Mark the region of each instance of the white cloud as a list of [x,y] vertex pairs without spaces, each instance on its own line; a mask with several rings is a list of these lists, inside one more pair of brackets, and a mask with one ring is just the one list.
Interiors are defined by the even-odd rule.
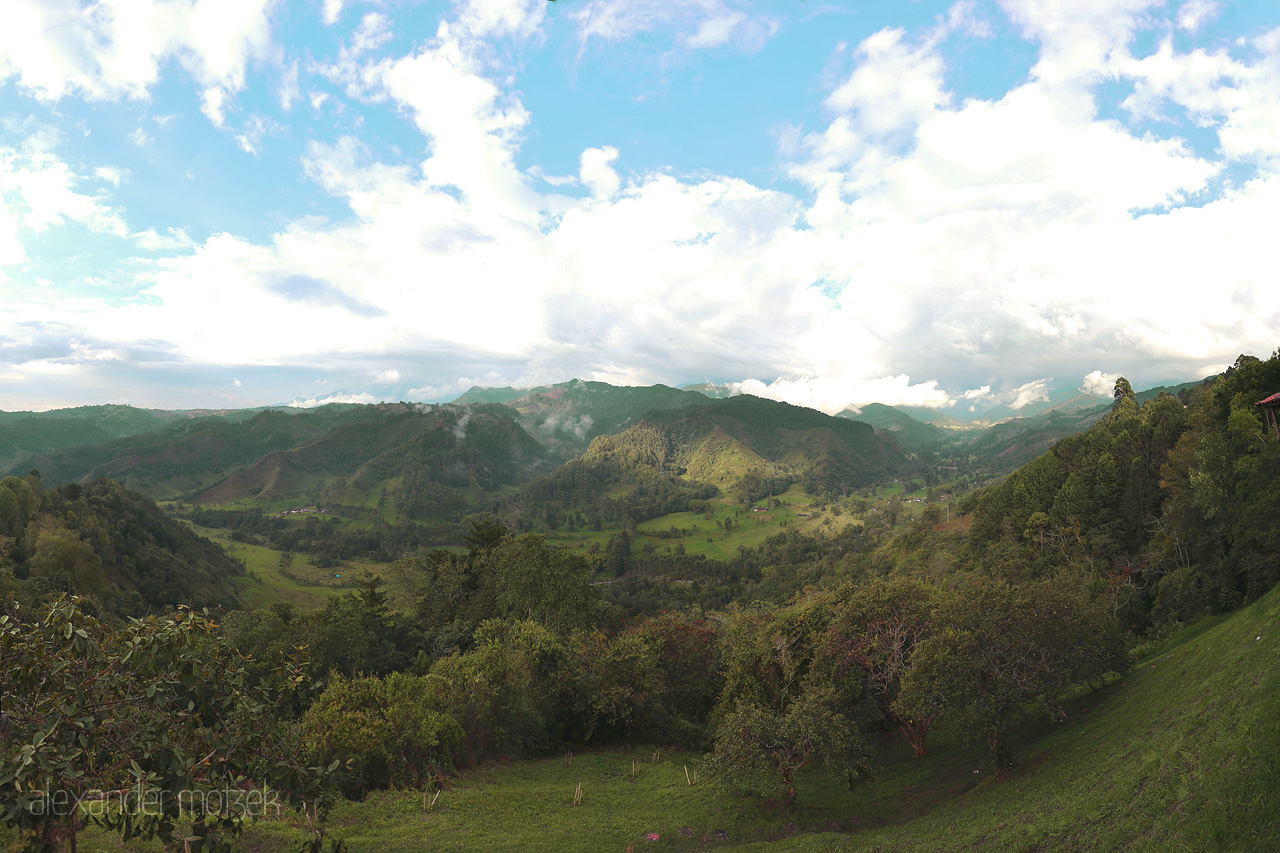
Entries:
[[151,142],[151,136],[142,128],[137,128],[126,136],[130,142],[136,146],[141,147],[145,146]]
[[225,109],[226,93],[222,88],[215,86],[204,88],[201,94],[201,111],[215,127],[221,128],[225,126]]
[[264,58],[270,48],[270,15],[279,0],[136,0],[126,3],[84,3],[79,0],[8,0],[5,11],[5,26],[0,29],[0,84],[13,77],[19,86],[41,100],[55,101],[74,93],[90,100],[145,99],[158,80],[161,63],[175,58],[206,92],[203,108],[209,116],[221,115],[221,103],[208,93],[215,90],[224,98],[243,89],[248,62]]
[[1179,8],[1177,14],[1177,27],[1190,33],[1194,33],[1207,23],[1217,17],[1222,12],[1222,4],[1213,0],[1186,0]]
[[455,0],[455,5],[458,9],[458,24],[472,37],[530,36],[538,27],[546,14],[547,1],[543,0]]
[[586,148],[580,158],[580,180],[595,195],[605,198],[611,197],[618,192],[620,185],[620,178],[611,165],[617,159],[619,151],[610,145],[602,148]]
[[118,187],[128,171],[117,167],[107,166],[102,166],[96,168],[94,173],[96,177],[113,185]]
[[584,46],[594,39],[615,43],[632,40],[640,33],[675,32],[677,43],[687,49],[705,49],[729,45],[748,52],[758,51],[780,30],[781,20],[753,3],[730,0],[589,0],[570,13],[578,25],[579,38]]
[[385,401],[381,398],[367,393],[336,392],[328,395],[303,398],[303,396],[290,401],[287,405],[294,408],[310,408],[337,403],[362,404],[373,404]]
[[262,154],[262,144],[265,136],[279,127],[275,122],[258,114],[253,114],[243,127],[243,132],[235,136],[236,143],[244,152],[254,156]]
[[1039,41],[1041,48],[1040,58],[1031,72],[1037,81],[1056,89],[1065,106],[1069,106],[1069,93],[1061,88],[1097,79],[1107,74],[1109,66],[1123,56],[1136,31],[1143,26],[1145,14],[1154,7],[1163,5],[1162,0],[1001,0],[1001,5],[1027,38]]
[[913,384],[907,375],[851,377],[826,375],[821,377],[781,378],[768,383],[755,379],[729,383],[733,394],[747,394],[791,403],[834,414],[849,408],[876,402],[888,405],[902,405],[939,409],[954,406],[954,399],[933,380]]
[[293,104],[301,95],[299,83],[299,61],[296,59],[285,68],[278,92],[278,97],[281,109],[287,112],[291,109]]
[[331,26],[337,22],[342,11],[344,3],[343,0],[323,0],[322,11],[322,17],[323,23],[327,26]]
[[503,387],[511,385],[511,380],[498,372],[490,372],[482,376],[462,377],[436,385],[429,385],[409,389],[406,393],[408,398],[430,402],[454,399],[473,387]]
[[1115,384],[1120,374],[1105,373],[1100,370],[1094,370],[1083,378],[1080,390],[1086,393],[1102,397],[1112,398]]
[[944,86],[944,62],[934,46],[929,44],[913,45],[906,43],[904,30],[894,29],[880,31],[859,44],[855,51],[856,67],[851,76],[826,99],[826,106],[838,113],[856,112],[858,130],[872,134],[884,134],[911,128],[949,102],[950,96]]
[[514,154],[530,116],[518,99],[505,93],[485,73],[485,45],[474,40],[465,29],[442,23],[435,38],[421,45],[413,54],[395,59],[385,59],[340,72],[352,90],[363,89],[370,98],[389,98],[410,112],[418,129],[428,138],[431,152],[421,169],[428,184],[440,187],[453,186],[465,194],[471,208],[506,219],[526,219],[536,203],[526,189],[524,178],[514,164]]
[[368,13],[362,17],[360,24],[353,33],[346,53],[353,58],[378,49],[393,38],[393,33],[391,19],[386,15],[379,13]]
[[1012,409],[1017,411],[1034,402],[1048,401],[1050,393],[1050,378],[1042,378],[1024,384],[1003,395],[999,399],[1004,402]]
[[1134,81],[1134,91],[1123,104],[1133,115],[1144,118],[1161,116],[1167,107],[1182,108],[1196,124],[1216,129],[1223,154],[1230,160],[1250,160],[1273,167],[1280,156],[1280,28],[1244,43],[1256,56],[1253,62],[1235,58],[1224,51],[1209,52],[1199,48],[1185,54],[1176,53],[1169,39],[1164,40],[1155,52],[1139,59],[1130,59],[1121,65],[1121,72]]
[[[1267,39],[1188,55],[1163,47],[1135,60],[1131,35],[1153,11],[1120,5],[1116,21],[1075,11],[1075,5],[1012,6],[1014,19],[1043,46],[1036,73],[991,99],[960,98],[950,90],[942,38],[989,36],[970,5],[921,34],[886,29],[841,52],[854,66],[830,87],[825,125],[794,137],[788,169],[804,188],[801,197],[731,177],[628,168],[626,183],[618,176],[616,146],[583,149],[576,177],[516,167],[534,118],[522,103],[512,62],[489,39],[534,38],[546,3],[456,4],[457,15],[404,55],[388,55],[390,16],[365,14],[336,61],[314,69],[347,90],[363,110],[396,110],[421,133],[421,151],[375,149],[351,136],[306,147],[304,174],[350,213],[340,218],[301,217],[261,241],[219,233],[194,246],[186,232],[151,229],[130,235],[141,249],[173,255],[148,263],[141,298],[123,307],[51,302],[0,306],[0,330],[26,316],[81,328],[106,341],[152,341],[181,363],[317,371],[376,387],[412,380],[411,398],[440,399],[477,384],[531,384],[575,375],[634,385],[700,376],[749,377],[737,389],[832,411],[871,401],[933,407],[1008,405],[1018,410],[1047,396],[1051,372],[1105,384],[1099,352],[1128,376],[1159,364],[1159,378],[1232,359],[1240,351],[1269,352],[1280,324],[1280,292],[1271,282],[1273,223],[1280,220],[1280,182],[1268,173],[1219,188],[1225,162],[1272,150],[1274,54]],[[568,13],[601,40],[662,26],[711,43],[744,25],[728,21],[747,5],[711,2],[659,4],[585,2]],[[22,230],[42,221],[90,221],[89,210],[111,213],[104,199],[78,193],[70,169],[60,179],[88,208],[64,200],[38,216],[16,189],[0,200],[0,263],[23,264]],[[1221,129],[1223,153],[1198,155],[1174,135],[1142,129],[1138,116],[1166,110]],[[1092,93],[1106,73],[1135,82],[1135,95],[1120,119],[1100,115]],[[211,82],[217,120],[235,125],[234,86]],[[268,126],[255,115],[234,132],[245,150],[258,151]],[[280,395],[313,404],[334,398],[305,385]],[[591,191],[586,198],[563,196],[554,187],[578,183]],[[328,94],[312,92],[311,107],[320,110]]]
[[76,222],[99,234],[122,236],[127,232],[120,213],[98,196],[78,192],[75,185],[87,179],[75,173],[70,166],[50,150],[51,140],[39,132],[29,135],[21,148],[0,147],[0,258],[10,264],[25,260],[26,255],[19,241],[19,230],[42,232],[57,224]]
[[141,249],[153,252],[170,252],[188,250],[195,247],[195,243],[183,228],[167,228],[163,235],[153,228],[129,235]]

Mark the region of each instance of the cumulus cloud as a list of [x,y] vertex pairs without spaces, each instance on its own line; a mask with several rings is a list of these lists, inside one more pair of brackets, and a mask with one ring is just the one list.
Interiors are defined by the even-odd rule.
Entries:
[[1176,18],[1178,28],[1193,34],[1207,23],[1217,17],[1222,12],[1222,4],[1216,0],[1186,0],[1178,9]]
[[1021,385],[1004,395],[1003,399],[1011,409],[1017,411],[1034,402],[1045,401],[1049,400],[1051,378],[1042,378]]
[[39,233],[61,223],[78,223],[99,234],[123,236],[128,232],[119,212],[98,195],[81,192],[78,185],[91,179],[76,173],[53,149],[57,139],[47,134],[37,131],[30,134],[19,147],[0,146],[0,267],[23,262],[27,256],[22,241],[22,232]]
[[337,22],[341,14],[344,4],[343,0],[323,0],[322,9],[322,17],[323,23],[327,26],[331,26]]
[[381,398],[368,393],[335,392],[327,395],[304,398],[300,397],[290,401],[287,405],[294,408],[312,408],[335,403],[368,404],[383,402]]
[[1083,377],[1080,390],[1086,393],[1102,397],[1112,398],[1116,381],[1120,374],[1105,373],[1100,370],[1095,370]]
[[768,383],[755,379],[729,383],[733,394],[748,394],[808,407],[835,414],[848,408],[875,402],[891,405],[903,405],[939,409],[954,406],[954,399],[933,380],[913,384],[907,375],[858,378],[831,376],[778,379]]
[[620,178],[611,165],[618,157],[618,150],[610,145],[603,148],[586,148],[580,158],[580,179],[595,195],[608,198],[616,194],[620,186]]
[[115,167],[107,166],[100,166],[95,169],[94,173],[96,177],[113,185],[118,187],[126,175],[126,170]]
[[215,124],[220,124],[225,99],[244,88],[248,63],[265,58],[271,47],[270,15],[279,0],[139,0],[127,3],[86,3],[81,0],[10,0],[5,7],[5,26],[0,29],[0,83],[13,79],[24,90],[44,101],[56,101],[73,93],[92,100],[146,99],[159,79],[161,64],[174,58],[204,90],[202,108]]
[[[306,147],[303,173],[343,215],[298,217],[262,239],[217,232],[195,245],[181,229],[133,232],[138,247],[172,253],[139,273],[145,290],[125,305],[31,303],[0,314],[0,328],[19,311],[137,341],[162,332],[175,357],[202,364],[343,370],[341,383],[379,383],[390,362],[411,379],[414,399],[442,399],[474,385],[532,384],[576,375],[633,385],[713,375],[738,379],[734,389],[832,411],[870,402],[933,407],[1007,405],[1017,410],[1047,396],[1049,374],[1085,375],[1109,352],[1122,370],[1198,375],[1246,350],[1269,352],[1280,323],[1280,294],[1270,280],[1271,224],[1280,219],[1280,183],[1263,170],[1251,181],[1223,182],[1226,162],[1264,163],[1280,137],[1276,51],[1266,35],[1242,45],[1181,54],[1168,41],[1134,58],[1134,37],[1160,10],[1125,0],[1104,16],[1093,3],[1005,3],[1013,23],[1040,48],[1034,72],[989,99],[959,97],[951,87],[944,40],[990,35],[968,4],[926,30],[884,29],[839,52],[852,65],[830,85],[821,120],[796,133],[785,166],[790,189],[708,172],[689,174],[632,166],[612,139],[581,151],[576,179],[517,165],[535,119],[520,95],[518,69],[494,44],[539,37],[545,1],[455,3],[453,16],[405,53],[393,48],[391,12],[366,13],[335,58],[313,68],[335,93],[310,92],[313,109],[344,91],[361,109],[393,111],[420,135],[420,150],[372,148],[348,129]],[[664,27],[693,49],[724,45],[761,20],[746,3],[593,2],[566,11],[587,41],[620,39]],[[107,201],[81,191],[74,171],[53,171],[71,195],[37,213],[12,180],[0,208],[0,265],[23,263],[22,231],[61,222],[111,222]],[[269,43],[269,31],[242,24],[225,32],[219,61],[196,60],[191,46],[149,50],[143,57],[186,56],[215,122],[236,124],[237,73]],[[148,91],[146,74],[90,85],[66,68],[59,84],[34,76],[19,85],[52,98],[73,90],[94,98]],[[1199,154],[1177,135],[1146,130],[1143,118],[1171,109],[1218,132],[1223,151]],[[1119,117],[1101,114],[1092,93],[1108,75],[1135,82],[1134,94]],[[252,117],[236,133],[244,150],[260,150]],[[571,198],[556,188],[575,181],[590,192]],[[336,23],[342,3],[321,10]],[[302,402],[331,399],[306,391]]]

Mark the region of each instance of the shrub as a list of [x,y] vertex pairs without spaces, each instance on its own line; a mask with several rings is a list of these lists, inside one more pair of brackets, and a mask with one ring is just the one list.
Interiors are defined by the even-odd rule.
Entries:
[[424,698],[432,693],[430,678],[394,673],[383,679],[372,677],[344,678],[338,674],[304,717],[298,730],[304,746],[323,764],[339,758],[347,764],[339,783],[347,796],[359,796],[371,788],[418,785],[424,778],[453,768],[454,752],[464,739],[463,729],[452,716],[430,708]]

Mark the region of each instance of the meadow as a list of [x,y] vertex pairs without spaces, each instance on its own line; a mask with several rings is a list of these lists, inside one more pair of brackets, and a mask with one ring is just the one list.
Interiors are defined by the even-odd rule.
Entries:
[[[1030,709],[1013,745],[1015,766],[1003,775],[993,773],[983,754],[964,748],[941,731],[922,760],[887,733],[871,777],[850,790],[817,772],[803,778],[793,812],[764,797],[734,793],[701,774],[698,754],[644,749],[598,751],[538,760],[491,762],[447,780],[443,792],[425,809],[422,790],[372,792],[363,802],[339,802],[328,825],[354,851],[583,851],[728,849],[746,851],[1101,850],[1265,850],[1280,844],[1280,603],[1280,589],[1229,617],[1210,617],[1168,638],[1135,665],[1133,671],[1095,692],[1086,690],[1066,703],[1069,719],[1062,725],[1049,724],[1039,709]],[[245,851],[293,850],[307,834],[300,817],[252,825],[244,836]],[[577,785],[582,784],[582,805],[572,805]]]

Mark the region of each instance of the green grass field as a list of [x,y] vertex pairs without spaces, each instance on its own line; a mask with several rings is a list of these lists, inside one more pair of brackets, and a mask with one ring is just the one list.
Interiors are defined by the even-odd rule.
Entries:
[[[632,544],[632,554],[640,555],[648,545],[658,554],[682,544],[686,553],[721,560],[736,558],[740,547],[756,548],[768,537],[788,528],[810,533],[819,530],[832,534],[848,524],[860,524],[860,520],[842,509],[820,511],[815,508],[815,500],[797,484],[778,497],[779,505],[760,513],[727,499],[712,502],[711,519],[700,513],[677,512],[639,523]],[[563,530],[547,535],[548,542],[579,550],[589,550],[594,543],[602,550],[620,529],[619,525],[608,525],[600,531],[582,530],[571,532]],[[734,524],[727,535],[723,529],[723,522],[730,518]]]
[[217,531],[192,525],[197,532],[221,545],[231,556],[243,560],[246,568],[246,576],[237,579],[237,592],[249,609],[266,608],[277,602],[285,602],[309,609],[323,606],[331,596],[351,591],[358,586],[357,580],[367,571],[379,576],[384,568],[381,564],[350,561],[341,566],[322,569],[311,564],[308,554],[294,553],[288,566],[281,565],[281,552],[265,547],[235,541]]
[[[385,792],[336,808],[329,825],[356,851],[589,851],[726,849],[758,851],[1110,850],[1280,850],[1280,590],[1229,618],[1207,620],[1176,635],[1122,680],[1069,702],[1070,721],[1054,727],[1034,714],[1015,737],[1015,768],[1001,779],[992,774],[982,754],[948,742],[941,731],[924,759],[915,759],[898,739],[885,739],[873,778],[850,791],[818,775],[802,780],[797,808],[789,814],[759,797],[733,794],[704,779],[689,787],[682,768],[699,764],[696,755],[669,753],[652,765],[648,751],[602,751],[579,756],[570,768],[560,758],[494,765],[460,774],[429,811],[423,809],[421,791]],[[303,838],[298,826],[287,819],[258,825],[246,835],[246,851],[286,850]],[[576,784],[583,784],[583,805],[570,804]],[[639,776],[631,777],[631,761],[639,760]]]
[[[1033,715],[1014,738],[1015,768],[1002,778],[992,774],[982,754],[948,742],[944,730],[930,744],[929,756],[916,760],[899,740],[886,734],[872,778],[851,791],[816,773],[801,778],[797,807],[789,812],[763,798],[732,793],[703,778],[690,787],[685,778],[701,763],[698,755],[668,751],[654,764],[649,749],[593,751],[566,763],[561,757],[493,764],[454,777],[431,809],[424,809],[421,791],[375,792],[362,802],[341,802],[327,824],[356,853],[428,851],[583,851],[730,849],[744,851],[1000,851],[1013,850],[1268,851],[1280,846],[1280,589],[1262,600],[1229,617],[1205,620],[1172,637],[1124,678],[1068,702],[1069,722],[1056,727]],[[241,849],[261,853],[298,849],[307,834],[301,820],[286,815],[248,827]],[[120,842],[90,830],[80,841],[83,850],[160,850],[159,846]],[[572,805],[573,791],[582,783],[582,805]]]

